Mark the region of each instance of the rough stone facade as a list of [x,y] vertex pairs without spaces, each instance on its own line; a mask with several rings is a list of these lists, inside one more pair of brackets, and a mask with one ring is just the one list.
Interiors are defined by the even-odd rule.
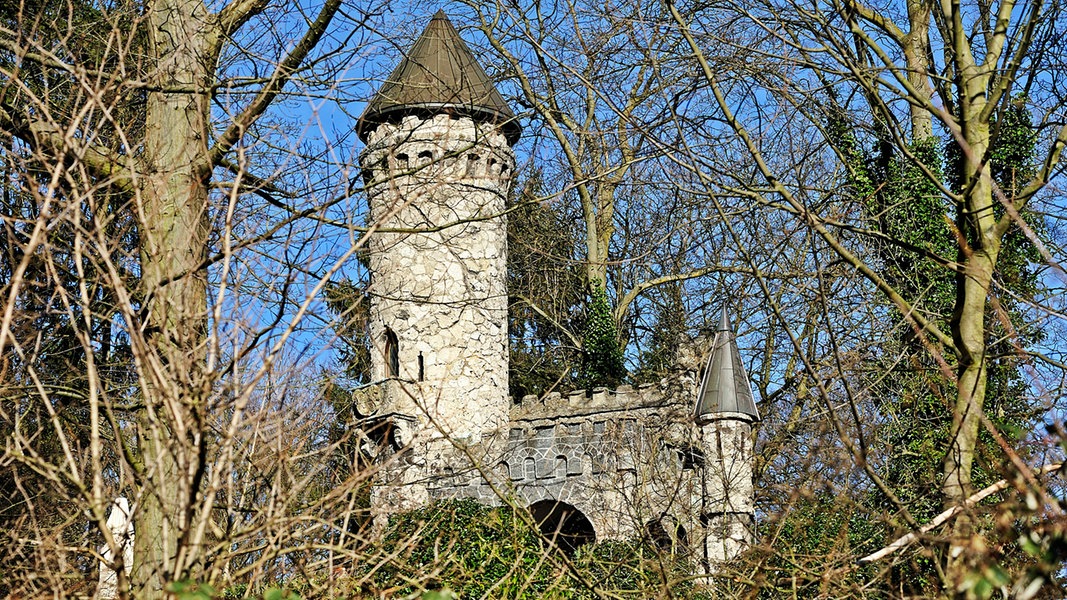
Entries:
[[370,264],[373,274],[371,332],[378,356],[387,356],[387,330],[396,336],[399,373],[389,373],[386,360],[374,361],[372,376],[378,380],[394,377],[417,384],[419,394],[399,394],[386,398],[387,408],[413,415],[411,402],[424,401],[423,411],[457,436],[471,435],[475,441],[483,430],[497,431],[508,419],[506,313],[506,224],[502,213],[515,159],[503,137],[489,127],[478,127],[470,118],[454,119],[442,114],[426,121],[410,116],[398,126],[382,125],[372,133],[367,159],[386,164],[371,195],[372,219],[382,231],[371,238]]
[[[393,380],[404,385],[385,385],[376,412],[410,416],[394,422],[394,435],[406,443],[416,440],[429,446],[452,444],[443,438],[474,445],[506,428],[511,402],[507,392],[507,324],[505,199],[516,161],[508,143],[495,127],[477,123],[469,117],[455,118],[442,114],[426,119],[410,116],[397,123],[382,124],[371,131],[363,160],[370,196],[371,218],[380,230],[370,239],[369,260],[372,273],[370,326],[373,380]],[[422,497],[396,497],[398,508],[420,505]]]

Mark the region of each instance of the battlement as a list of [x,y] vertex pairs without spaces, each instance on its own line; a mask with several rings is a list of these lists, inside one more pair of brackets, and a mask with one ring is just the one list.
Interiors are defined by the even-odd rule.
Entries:
[[589,390],[581,389],[564,393],[552,392],[541,398],[535,395],[528,395],[517,401],[513,400],[510,416],[513,422],[522,422],[565,419],[607,413],[615,413],[646,409],[684,406],[690,408],[693,396],[686,391],[695,393],[696,385],[695,373],[684,372],[678,375],[662,379],[658,382],[642,384],[637,386],[623,385],[615,389],[600,387]]
[[398,123],[380,124],[371,134],[361,159],[364,179],[368,184],[410,179],[409,183],[419,183],[423,180],[442,182],[488,178],[510,182],[515,167],[513,155],[503,135],[494,125],[476,122],[467,117],[439,114],[426,119],[415,116],[408,116]]

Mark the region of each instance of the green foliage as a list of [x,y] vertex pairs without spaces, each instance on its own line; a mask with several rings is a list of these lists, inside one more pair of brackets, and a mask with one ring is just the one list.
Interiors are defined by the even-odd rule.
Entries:
[[877,549],[885,538],[884,533],[875,524],[870,522],[861,507],[840,496],[825,494],[819,494],[809,498],[800,498],[786,510],[784,520],[763,524],[763,535],[771,535],[791,548],[802,554],[830,556],[836,554],[850,556]]
[[585,295],[579,263],[573,259],[577,244],[573,218],[569,219],[554,206],[537,201],[542,191],[539,173],[534,173],[525,183],[516,199],[512,199],[507,224],[507,273],[509,296],[508,324],[510,357],[509,388],[512,396],[518,398],[530,394],[540,395],[561,384],[569,385],[578,354],[567,333],[575,329],[580,307]]
[[[961,155],[954,141],[944,144],[946,159],[942,160],[937,139],[915,140],[906,154],[894,151],[892,144],[881,143],[874,154],[861,153],[854,139],[845,135],[842,153],[850,162],[850,188],[876,229],[894,241],[876,244],[883,277],[924,316],[947,331],[956,304],[957,275],[932,259],[954,260],[963,255],[948,216],[956,211],[938,188],[938,180],[957,190],[961,184]],[[940,486],[940,466],[948,441],[952,413],[945,408],[953,403],[957,391],[909,326],[895,344],[886,348],[884,369],[893,375],[879,379],[874,391],[886,420],[881,437],[890,450],[885,465],[885,477],[920,522],[930,519],[941,509],[940,498],[928,492]],[[987,319],[987,341],[990,351],[986,411],[1010,439],[1025,433],[1035,420],[1011,345],[1003,323],[991,313]],[[991,149],[991,172],[1007,196],[1012,197],[1033,175],[1034,132],[1025,108],[1017,100],[1003,113]],[[1036,290],[1036,274],[1030,266],[1038,257],[1019,227],[1013,227],[1003,242],[996,275],[999,283],[1013,293],[1000,297],[1000,303],[1011,318],[1019,314],[1016,297],[1030,297]],[[978,451],[987,458],[975,464],[974,483],[979,488],[999,478],[994,440],[983,430]],[[1015,338],[1025,345],[1040,340],[1040,333],[1024,327]],[[1040,220],[1024,213],[1024,219],[1038,231],[1044,231]],[[886,308],[901,321],[903,317],[893,305]]]
[[422,594],[421,600],[456,600],[459,598],[452,591],[447,588],[439,591],[428,591]]
[[[11,440],[16,432],[26,445],[0,463],[0,546],[11,552],[0,552],[0,596],[4,596],[6,583],[23,576],[24,569],[43,569],[42,563],[23,554],[24,540],[49,529],[62,530],[62,545],[84,547],[89,530],[68,525],[86,519],[77,484],[68,477],[47,476],[39,465],[64,464],[66,448],[86,449],[94,433],[90,418],[90,389],[118,409],[135,402],[139,383],[121,309],[126,300],[116,297],[112,276],[126,280],[128,290],[137,290],[139,234],[131,197],[103,180],[89,180],[93,193],[79,187],[79,176],[51,179],[56,167],[48,152],[36,152],[15,140],[10,129],[4,131],[0,152],[5,167],[0,189],[0,211],[4,216],[4,235],[0,237],[0,292],[8,303],[10,323],[0,369],[0,439]],[[0,3],[0,27],[23,48],[44,48],[48,55],[68,64],[102,65],[105,72],[116,64],[111,19],[124,20],[121,7],[107,14],[94,3],[60,0]],[[85,100],[83,83],[77,76],[41,65],[8,48],[0,53],[0,70],[7,74],[0,96],[3,111],[17,121],[44,112],[61,121]],[[107,120],[84,115],[72,122],[83,129],[66,133],[117,147],[113,123],[124,122],[134,132],[142,119],[127,112],[128,104],[102,92],[100,101],[112,109]],[[50,565],[57,570],[95,577],[96,564],[87,555],[72,562]],[[134,291],[127,310],[139,312],[141,300]],[[103,445],[104,464],[111,464],[113,445]],[[63,553],[45,553],[41,556],[61,562]],[[48,206],[61,207],[55,214],[41,214]],[[125,435],[109,431],[105,421],[104,435]],[[33,231],[47,222],[46,230]],[[85,233],[100,232],[100,238]]]
[[179,600],[211,600],[216,597],[216,592],[214,588],[208,584],[198,583],[194,581],[177,581],[168,585],[166,591],[175,596]]
[[363,565],[364,572],[354,573],[353,580],[363,582],[360,589],[352,591],[354,596],[371,596],[439,598],[591,599],[599,596],[591,588],[616,597],[640,599],[663,596],[668,589],[673,598],[696,598],[697,589],[688,577],[691,568],[683,559],[662,554],[640,542],[612,542],[582,546],[572,558],[547,542],[529,521],[529,515],[507,507],[491,508],[472,500],[444,500],[424,508],[393,516],[377,555],[391,558],[376,565]]
[[597,282],[592,287],[583,339],[582,360],[579,383],[586,388],[603,387],[614,388],[621,384],[627,374],[623,350],[620,342],[615,320],[606,291]]
[[999,565],[994,564],[986,567],[980,571],[973,572],[967,575],[958,590],[966,600],[986,600],[992,597],[995,592],[1002,588],[1006,588],[1011,582],[1011,576]]
[[683,298],[683,282],[673,282],[662,286],[657,291],[655,296],[659,301],[655,308],[655,319],[648,350],[640,354],[638,367],[631,375],[631,380],[635,383],[655,382],[668,375],[675,364],[679,347],[687,340],[687,331],[686,310]]
[[440,589],[447,586],[462,597],[481,597],[493,588],[492,597],[536,597],[552,587],[556,578],[552,564],[542,560],[543,550],[538,532],[527,525],[513,510],[487,507],[472,500],[448,500],[392,517],[380,549],[381,556],[397,556],[381,566],[369,578],[368,588],[361,591],[377,594],[411,595],[427,588]]
[[855,559],[881,547],[887,539],[887,532],[882,524],[871,520],[867,507],[852,502],[846,496],[821,493],[814,496],[796,498],[781,514],[778,520],[761,523],[758,538],[767,540],[774,552],[758,551],[748,558],[759,567],[764,597],[779,597],[782,593],[797,598],[852,597],[868,597],[870,583],[880,577],[878,565],[856,566]]
[[[580,548],[574,562],[580,574],[597,589],[611,592],[617,596],[633,598],[646,598],[660,595],[667,589],[674,598],[697,598],[699,591],[690,577],[692,565],[683,557],[663,553],[643,542],[619,541],[595,544]],[[594,598],[595,594],[579,588],[577,598]]]
[[288,591],[283,588],[271,587],[265,590],[262,596],[263,600],[300,600],[300,596],[292,591]]
[[[221,595],[210,585],[193,581],[178,581],[168,585],[166,591],[173,595],[177,600],[211,600],[215,598],[237,598],[246,597],[247,587],[242,585],[225,590]],[[263,600],[300,600],[300,596],[294,592],[281,587],[269,586],[264,589],[259,597]]]
[[955,301],[955,279],[952,273],[932,258],[954,259],[958,244],[946,216],[953,208],[946,200],[932,177],[940,179],[943,168],[937,140],[930,138],[914,142],[909,149],[910,157],[895,153],[887,146],[881,147],[881,154],[869,158],[855,169],[868,177],[862,185],[869,186],[867,181],[876,182],[876,189],[862,198],[865,210],[872,220],[875,229],[896,242],[884,242],[878,246],[879,255],[885,263],[881,271],[887,282],[927,317],[944,326],[950,318]]
[[1025,105],[1026,97],[1018,94],[993,123],[995,134],[995,141],[990,153],[990,166],[992,176],[1008,199],[1014,200],[1032,180],[1036,174],[1034,159],[1037,140],[1037,134],[1032,122],[1032,118]]

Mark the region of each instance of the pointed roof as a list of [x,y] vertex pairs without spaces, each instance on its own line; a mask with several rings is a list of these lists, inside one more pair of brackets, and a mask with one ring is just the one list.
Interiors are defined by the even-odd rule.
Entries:
[[714,338],[710,355],[697,397],[695,417],[699,425],[726,413],[740,414],[752,420],[760,419],[746,371],[742,362],[734,333],[731,326],[726,306],[722,310],[719,326]]
[[429,115],[443,113],[458,114],[480,120],[502,124],[505,135],[510,143],[515,143],[521,131],[513,113],[442,9],[433,18],[423,33],[367,106],[357,125],[357,133],[364,142],[374,126],[412,114]]

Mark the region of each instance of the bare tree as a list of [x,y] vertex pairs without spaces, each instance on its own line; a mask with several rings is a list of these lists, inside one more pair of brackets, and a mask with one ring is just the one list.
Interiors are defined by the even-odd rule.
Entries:
[[[1041,494],[1045,488],[1032,476],[1020,448],[1010,446],[985,413],[990,365],[994,358],[991,323],[1003,323],[1016,354],[1026,357],[1025,324],[1004,310],[997,298],[1007,290],[1003,274],[1012,269],[1004,251],[1010,231],[1020,231],[1038,251],[1054,280],[1062,275],[1062,259],[1039,228],[1032,227],[1022,215],[1042,198],[1061,171],[1059,159],[1067,134],[1062,125],[1062,97],[1048,86],[1063,76],[1055,48],[1063,32],[1063,15],[1057,5],[1005,2],[970,6],[918,2],[877,7],[856,2],[805,4],[767,3],[745,10],[724,10],[733,22],[762,33],[760,39],[739,35],[742,29],[720,28],[721,12],[671,3],[669,12],[703,76],[710,106],[722,121],[714,130],[726,136],[755,177],[744,179],[695,144],[687,155],[712,195],[728,189],[799,220],[818,242],[811,249],[853,268],[892,305],[956,390],[946,408],[953,423],[944,447],[940,489],[946,509],[960,506],[976,492],[971,482],[981,430],[986,432],[1013,473],[1025,480],[1022,492]],[[957,251],[955,257],[932,250],[928,240],[912,241],[883,227],[833,186],[856,181],[853,139],[889,148],[914,175],[908,209],[915,210],[929,188],[944,208]],[[953,274],[955,298],[951,318],[942,323],[928,310],[927,289],[910,290],[888,273],[886,262],[870,251],[882,243],[909,257],[917,270],[929,265]],[[1026,182],[1005,178],[1011,111],[1021,102],[1036,119],[1037,155]],[[834,425],[860,465],[913,529],[919,526],[874,467],[854,395],[845,381],[856,430]],[[962,513],[953,520],[954,548],[946,554],[945,586],[963,590],[970,572],[958,559],[975,531],[972,520]],[[758,58],[775,64],[778,68],[758,74],[745,67],[722,62],[709,48],[748,43]],[[811,154],[782,157],[774,138],[784,136],[786,122],[807,136]],[[923,147],[937,133],[950,140],[945,169]],[[837,337],[834,359],[842,376],[845,331],[826,321],[827,335]],[[1057,311],[1055,297],[1040,294],[1025,301],[1048,316]],[[1059,400],[1058,388],[1032,378],[1030,385],[1045,392],[1040,402],[1054,406]],[[840,166],[813,180],[803,175],[807,165],[827,160]],[[858,193],[874,195],[882,191],[871,186]],[[848,121],[844,130],[836,126],[842,113]],[[1033,366],[1025,368],[1029,378],[1039,374]],[[1025,177],[1020,166],[1011,177]],[[942,219],[936,210],[927,219]]]
[[[767,542],[722,580],[781,591],[800,581],[824,594],[902,593],[892,567],[856,567],[854,559],[877,552],[875,539],[899,558],[914,543],[935,557],[938,590],[966,593],[1006,558],[982,545],[983,535],[1026,536],[1040,549],[1009,566],[1020,591],[1055,576],[1060,505],[1038,467],[1060,461],[1063,354],[1060,155],[1064,143],[1060,6],[1041,2],[964,5],[916,1],[878,6],[843,0],[812,4],[767,1],[755,5],[553,2],[467,6],[472,27],[486,35],[498,77],[530,124],[519,155],[529,157],[528,178],[514,210],[537,206],[530,221],[548,240],[524,269],[554,268],[517,300],[554,329],[554,344],[581,346],[572,294],[552,305],[554,286],[582,283],[611,292],[615,323],[631,340],[630,359],[698,333],[723,302],[741,309],[740,335],[763,404],[758,473]],[[357,12],[326,0],[309,12],[262,1],[25,2],[0,8],[0,117],[4,163],[3,315],[0,319],[0,428],[5,440],[0,491],[7,592],[31,595],[84,592],[63,573],[93,574],[102,559],[118,576],[118,593],[159,597],[173,581],[248,585],[307,572],[311,594],[358,590],[403,551],[372,543],[360,530],[367,477],[357,452],[372,448],[340,401],[327,411],[317,361],[333,342],[329,312],[318,309],[329,282],[359,248],[369,230],[348,131],[329,130],[345,101],[368,91],[350,81],[376,69],[377,6]],[[890,472],[892,407],[879,396],[901,364],[921,373],[915,385],[952,393],[942,412],[949,422],[937,483],[946,517],[919,514]],[[1005,436],[991,414],[990,367],[1007,356],[1017,364],[1029,410],[1050,435]],[[877,523],[870,538],[849,546],[773,549],[795,538],[798,523],[822,523],[836,511],[857,516],[838,527]],[[930,214],[950,246],[933,246],[885,226],[887,216],[921,196],[948,215]],[[1005,125],[1021,107],[1032,117],[1036,156],[1030,170],[1004,171]],[[130,497],[137,532],[132,577],[127,581],[120,544],[106,524],[115,495]],[[875,211],[892,173],[906,171],[923,193],[904,194]],[[1008,277],[1024,267],[1034,273],[1034,290],[1019,294]],[[1042,257],[1032,265],[1003,248],[1024,242]],[[951,311],[933,301],[935,279],[951,288]],[[997,500],[1000,519],[984,519],[978,497]],[[783,557],[796,566],[791,583],[777,579]],[[429,583],[438,565],[420,569],[412,590]],[[541,557],[560,572],[579,573],[568,560]],[[865,154],[888,158],[871,171]],[[885,532],[910,534],[894,545]]]
[[[295,267],[307,242],[306,215],[329,216],[329,207],[347,199],[346,184],[330,185],[298,158],[299,139],[286,140],[271,112],[298,94],[336,93],[339,72],[360,48],[346,43],[361,32],[366,13],[342,12],[340,0],[327,0],[308,14],[292,13],[263,1],[235,1],[213,9],[199,0],[145,2],[29,2],[5,5],[0,30],[0,128],[4,133],[7,250],[0,346],[7,357],[4,386],[5,462],[30,511],[42,497],[21,484],[24,473],[35,473],[35,485],[57,485],[71,509],[65,515],[90,514],[96,533],[111,547],[112,567],[122,575],[122,556],[104,524],[114,494],[131,495],[137,536],[132,582],[120,577],[118,589],[156,598],[168,582],[243,569],[226,562],[232,551],[248,560],[245,570],[285,549],[243,540],[245,522],[268,528],[261,512],[249,521],[248,505],[306,488],[317,472],[277,474],[275,494],[230,475],[243,469],[261,470],[255,456],[266,451],[284,457],[309,441],[298,426],[282,437],[278,417],[260,395],[313,298],[351,250],[324,255],[302,283]],[[56,550],[74,524],[69,520],[39,529],[15,553]],[[283,248],[275,265],[255,258],[270,255],[271,244]],[[277,438],[264,444],[255,440],[272,427]],[[342,230],[354,248],[360,234]],[[54,347],[58,334],[65,335],[67,349]],[[249,300],[264,313],[245,312]],[[265,283],[267,297],[250,290]]]

